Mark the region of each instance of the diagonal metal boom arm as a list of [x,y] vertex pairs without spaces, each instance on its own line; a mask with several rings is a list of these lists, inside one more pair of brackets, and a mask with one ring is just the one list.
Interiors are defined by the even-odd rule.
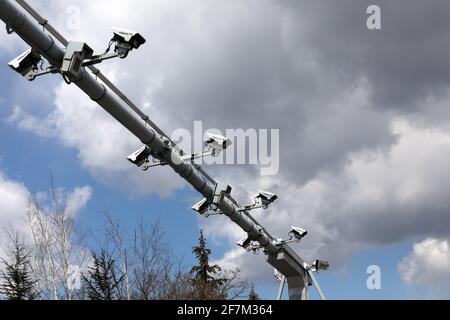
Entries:
[[[70,78],[71,82],[77,86],[95,102],[126,128],[144,144],[150,148],[153,157],[167,164],[196,190],[207,199],[213,199],[217,183],[205,172],[198,166],[188,161],[183,160],[184,152],[179,148],[133,103],[116,87],[93,66],[89,66],[90,70],[104,82],[100,82],[84,67],[80,77]],[[268,263],[279,270],[287,279],[291,299],[304,299],[307,295],[307,289],[312,283],[307,266],[288,245],[279,245],[248,213],[241,212],[236,202],[225,197],[217,205],[220,211],[247,233],[251,239],[258,242],[265,251]],[[44,32],[41,27],[25,15],[15,4],[13,0],[0,0],[0,18],[6,25],[9,31],[13,31],[28,44],[42,55],[54,68],[60,68],[64,57],[65,50],[57,44],[53,37]],[[65,46],[67,46],[67,40],[23,0],[16,1],[56,38]],[[146,126],[142,121],[143,120],[152,127]]]

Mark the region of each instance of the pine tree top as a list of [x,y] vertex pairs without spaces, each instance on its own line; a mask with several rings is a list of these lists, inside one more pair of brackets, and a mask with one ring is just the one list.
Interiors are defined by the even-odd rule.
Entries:
[[87,288],[88,295],[91,300],[112,300],[116,298],[116,292],[124,278],[123,276],[118,279],[116,276],[115,267],[115,261],[107,255],[105,251],[101,251],[100,255],[93,253],[92,254],[94,260],[93,267],[89,268],[88,277],[83,276],[84,281]]
[[254,301],[259,300],[260,300],[260,298],[258,294],[255,289],[254,284],[253,286],[252,284],[251,289],[248,296],[248,300]]
[[12,257],[10,262],[5,259],[0,259],[3,265],[5,270],[0,273],[1,278],[0,287],[0,293],[4,295],[9,300],[33,300],[37,298],[38,294],[35,289],[36,283],[32,276],[29,258],[30,254],[23,244],[18,241],[18,239],[14,239],[14,246],[11,253]]

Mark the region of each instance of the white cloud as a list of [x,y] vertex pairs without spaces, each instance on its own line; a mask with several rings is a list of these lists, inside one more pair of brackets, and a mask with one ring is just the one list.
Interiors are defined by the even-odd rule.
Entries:
[[166,168],[151,170],[151,179],[148,173],[144,173],[127,161],[126,156],[136,150],[141,144],[136,138],[99,107],[76,88],[72,86],[61,85],[56,90],[56,109],[46,117],[42,119],[34,116],[19,106],[15,106],[12,113],[6,120],[10,123],[14,123],[19,129],[31,132],[39,136],[56,138],[63,143],[66,147],[75,148],[79,151],[79,157],[82,165],[101,181],[123,190],[130,194],[157,193],[164,196],[168,195],[175,189],[183,186],[182,180]]
[[18,122],[23,116],[23,111],[21,107],[17,105],[15,105],[11,113],[8,117],[3,120],[7,122],[8,123],[13,124]]
[[[27,216],[27,212],[30,202],[30,192],[24,184],[18,181],[9,179],[5,174],[0,171],[0,257],[4,256],[2,251],[8,240],[7,231],[13,230],[17,232],[27,240],[29,236],[31,237],[30,231],[28,227]],[[59,193],[67,199],[67,209],[75,216],[85,207],[91,198],[92,194],[92,189],[88,186],[75,188],[71,193],[63,190],[58,190]],[[49,198],[46,192],[40,192],[37,195],[38,199],[44,201]]]
[[[2,27],[2,37],[0,43],[0,56],[4,56],[8,58],[8,62],[12,60],[22,52],[26,51],[27,50],[27,46],[18,36],[14,34],[10,35],[6,35],[6,31]],[[3,22],[1,22],[3,27]]]
[[[4,228],[8,229],[10,227],[17,228],[21,228],[23,224],[23,220],[29,200],[29,191],[22,183],[8,179],[0,170],[0,228]],[[0,232],[3,236],[5,232]],[[0,238],[0,242],[5,239]]]
[[12,110],[11,114],[5,119],[4,119],[7,123],[16,125],[19,129],[31,132],[39,136],[43,137],[47,137],[51,135],[52,131],[51,123],[49,119],[40,119],[24,111],[22,107],[18,105],[15,105]]
[[12,229],[16,230],[21,233],[26,233],[25,222],[25,215],[28,204],[29,197],[29,193],[26,187],[20,182],[9,180],[0,170],[0,257],[5,257],[5,250],[7,250],[8,238],[8,232]]
[[91,199],[93,190],[90,186],[83,186],[85,187],[77,188],[68,196],[67,201],[67,209],[68,211],[73,213],[77,213],[86,206],[90,199]]
[[444,283],[450,281],[450,252],[449,241],[446,239],[439,239],[429,238],[420,243],[416,243],[413,247],[413,251],[399,263],[398,270],[404,282],[408,284],[413,284],[431,286]]

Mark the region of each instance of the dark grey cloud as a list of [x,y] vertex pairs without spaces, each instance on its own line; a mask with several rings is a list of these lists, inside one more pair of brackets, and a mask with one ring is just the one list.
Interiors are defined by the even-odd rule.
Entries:
[[[309,29],[329,35],[326,23],[318,29],[308,24],[312,21],[302,19],[303,11],[301,7],[286,7],[273,2],[263,2],[255,12],[251,10],[253,2],[245,2],[246,11],[239,11],[227,16],[215,11],[211,17],[202,17],[205,29],[196,30],[199,34],[189,35],[195,38],[206,33],[202,42],[185,42],[186,47],[171,62],[172,71],[165,77],[163,86],[149,95],[155,109],[163,109],[179,119],[175,123],[189,127],[192,121],[202,119],[206,125],[222,129],[229,128],[280,128],[282,141],[281,154],[283,175],[299,182],[305,182],[323,169],[339,168],[344,162],[348,153],[392,143],[394,139],[389,132],[389,120],[387,115],[375,112],[365,99],[351,98],[352,91],[356,90],[363,74],[355,72],[351,64],[355,50],[347,53],[349,69],[342,64],[343,57],[336,57],[324,63],[324,52],[337,52],[332,42],[325,48],[311,40],[316,36],[308,33]],[[308,14],[317,23],[328,18],[322,12],[327,6],[323,3]],[[365,29],[365,13],[357,10],[356,18],[360,23],[358,29]],[[216,19],[225,20],[227,28],[216,28]],[[351,122],[359,127],[349,126]],[[343,36],[348,36],[343,29]],[[364,90],[371,90],[370,86]]]
[[[426,2],[420,1],[328,1],[312,2],[293,1],[288,4],[296,14],[299,28],[306,34],[307,44],[320,58],[321,63],[341,75],[341,79],[351,81],[356,77],[363,75],[368,78],[371,86],[372,100],[374,107],[408,113],[417,108],[426,96],[431,94],[439,96],[447,88],[450,78],[448,65],[450,61],[448,53],[450,49],[450,23],[448,19],[450,7],[447,1],[434,0]],[[369,31],[365,26],[366,18],[365,11],[370,4],[378,4],[382,11],[382,31]]]

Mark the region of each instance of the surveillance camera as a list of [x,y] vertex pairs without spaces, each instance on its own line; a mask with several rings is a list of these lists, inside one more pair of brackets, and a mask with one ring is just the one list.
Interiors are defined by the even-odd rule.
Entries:
[[241,247],[247,251],[250,251],[251,249],[252,241],[247,235],[246,237],[242,239],[238,242],[237,241],[237,245]]
[[215,135],[210,133],[207,133],[208,140],[205,143],[208,149],[209,149],[215,153],[212,155],[216,155],[221,151],[222,151],[226,149],[230,146],[232,145],[232,141],[229,139],[225,137],[219,135]]
[[283,276],[279,270],[275,269],[274,270],[274,274],[275,278],[278,282],[282,282],[283,280]]
[[89,47],[86,43],[80,42],[69,42],[65,53],[63,62],[61,68],[61,72],[68,75],[73,78],[79,78],[81,75],[84,60],[92,58],[93,54],[93,49]]
[[144,146],[126,158],[130,161],[130,162],[141,168],[141,169],[145,171],[148,169],[149,159],[148,159],[151,155],[150,149],[146,146]]
[[142,45],[146,43],[146,39],[141,35],[139,33],[122,29],[116,28],[112,28],[113,33],[113,37],[111,41],[116,42],[115,52],[117,52],[120,58],[126,58],[131,50],[137,49]]
[[292,227],[292,231],[289,234],[293,237],[298,241],[301,241],[308,233],[307,231],[301,228],[296,227]]
[[208,213],[209,211],[210,205],[209,201],[205,198],[193,206],[192,209],[202,215],[204,215]]
[[216,206],[220,206],[222,203],[225,197],[230,197],[232,191],[232,187],[228,185],[225,185],[218,183],[216,186],[212,203],[216,205]]
[[315,260],[317,261],[314,261],[313,266],[316,271],[320,271],[320,270],[324,271],[328,270],[330,266],[328,262],[319,260]]
[[279,198],[278,197],[278,196],[272,193],[266,191],[258,190],[259,194],[258,193],[258,197],[263,198],[272,203]]
[[33,81],[34,77],[32,77],[33,71],[37,69],[39,63],[42,59],[41,55],[37,51],[33,49],[29,49],[7,64],[14,70],[23,76],[28,78],[28,79]]
[[142,45],[146,43],[146,41],[143,37],[143,36],[136,32],[131,31],[117,28],[112,28],[114,34],[113,41],[120,42],[124,42],[129,44],[133,47],[131,48],[137,49]]
[[262,207],[266,209],[271,204],[278,199],[278,196],[272,193],[265,191],[258,190],[258,194],[255,195],[254,198],[255,203],[261,205]]

